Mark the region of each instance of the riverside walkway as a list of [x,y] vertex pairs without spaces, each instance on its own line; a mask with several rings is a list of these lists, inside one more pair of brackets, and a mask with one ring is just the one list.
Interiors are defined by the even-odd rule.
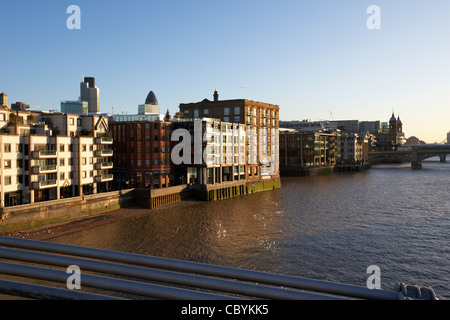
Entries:
[[210,300],[247,300],[258,299],[281,300],[346,300],[353,299],[376,300],[438,300],[432,289],[400,283],[391,290],[371,289],[364,287],[263,272],[239,269],[121,252],[75,246],[10,237],[0,236],[0,295],[38,299],[98,300],[121,299]]

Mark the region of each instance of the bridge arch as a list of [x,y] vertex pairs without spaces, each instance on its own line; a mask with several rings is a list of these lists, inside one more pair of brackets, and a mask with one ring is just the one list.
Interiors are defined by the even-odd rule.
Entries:
[[445,162],[446,156],[450,154],[450,145],[417,145],[411,146],[411,169],[418,169],[422,168],[422,161],[429,158],[439,156],[441,162]]

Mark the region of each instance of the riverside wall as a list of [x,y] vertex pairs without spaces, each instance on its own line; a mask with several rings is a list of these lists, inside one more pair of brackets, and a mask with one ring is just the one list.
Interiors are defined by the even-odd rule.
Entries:
[[134,189],[124,190],[105,193],[86,195],[82,196],[22,205],[10,207],[0,208],[0,233],[33,227],[48,223],[61,221],[90,215],[102,212],[114,210],[130,205],[134,197]]
[[98,194],[86,195],[82,196],[2,208],[0,208],[0,234],[7,232],[35,227],[45,224],[79,218],[128,206],[137,206],[148,209],[155,209],[186,200],[209,201],[221,200],[262,191],[277,189],[281,187],[280,177],[251,182],[247,181],[226,182],[210,185],[184,185],[158,189],[131,189]]

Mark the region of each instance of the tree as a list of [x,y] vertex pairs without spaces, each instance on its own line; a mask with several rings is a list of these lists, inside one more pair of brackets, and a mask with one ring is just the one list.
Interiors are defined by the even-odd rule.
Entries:
[[184,117],[184,113],[182,112],[176,112],[174,118],[175,119],[183,119]]
[[169,122],[171,120],[171,116],[169,110],[167,109],[164,119],[165,122]]
[[415,145],[426,144],[426,142],[414,136],[412,136],[406,139],[406,145]]

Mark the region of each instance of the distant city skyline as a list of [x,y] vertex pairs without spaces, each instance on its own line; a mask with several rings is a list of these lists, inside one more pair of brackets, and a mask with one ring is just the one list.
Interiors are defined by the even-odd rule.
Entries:
[[[84,77],[95,77],[100,93],[100,112],[136,114],[150,90],[156,94],[162,114],[169,108],[171,115],[178,111],[179,104],[211,99],[216,88],[223,100],[242,98],[280,105],[280,120],[335,120],[388,121],[393,112],[402,119],[406,137],[415,136],[429,143],[445,141],[450,130],[450,65],[449,22],[450,2],[443,0],[422,2],[377,0],[373,1],[254,1],[140,1],[61,1],[51,0],[40,2],[3,0],[0,4],[2,14],[2,38],[4,46],[0,54],[1,67],[0,90],[8,95],[10,104],[20,101],[47,110],[59,110],[61,101],[78,99],[80,85]],[[381,29],[368,29],[367,22],[372,16],[366,10],[373,4],[380,8]],[[80,29],[69,29],[66,22],[71,16],[66,9],[73,4],[80,8]]]

